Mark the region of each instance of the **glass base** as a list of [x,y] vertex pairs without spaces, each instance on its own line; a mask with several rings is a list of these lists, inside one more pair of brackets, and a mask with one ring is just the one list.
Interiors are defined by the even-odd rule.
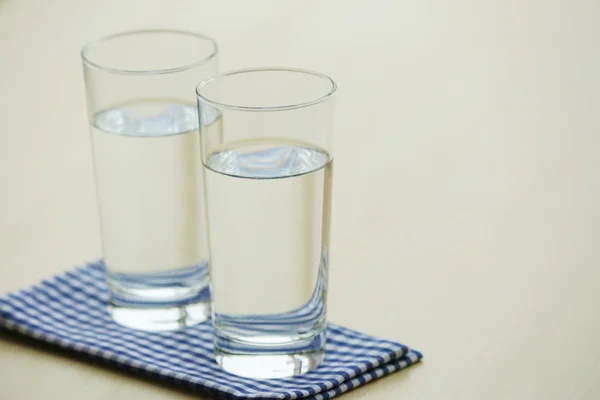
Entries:
[[249,337],[230,332],[225,336],[223,330],[215,329],[215,359],[222,369],[236,375],[258,379],[267,379],[284,378],[303,374],[316,368],[325,358],[325,331],[321,330],[308,336],[289,333],[285,334],[262,333]]
[[121,325],[138,330],[151,331],[166,331],[183,329],[205,321],[210,317],[210,292],[208,286],[208,264],[204,262],[190,267],[168,269],[164,271],[140,273],[117,273],[107,269],[106,279],[111,295],[109,303],[109,311],[114,321]]
[[217,362],[225,371],[239,376],[257,379],[267,379],[284,378],[304,374],[309,371],[314,369],[325,359],[325,351],[323,350],[317,352],[307,353],[285,354],[236,354],[226,353],[217,348],[215,357]]
[[149,307],[144,308],[127,306],[116,304],[109,305],[108,309],[114,321],[120,325],[134,329],[148,331],[162,331],[181,330],[205,321],[210,317],[210,303],[205,301],[205,302],[190,303],[178,306],[160,307],[153,308]]

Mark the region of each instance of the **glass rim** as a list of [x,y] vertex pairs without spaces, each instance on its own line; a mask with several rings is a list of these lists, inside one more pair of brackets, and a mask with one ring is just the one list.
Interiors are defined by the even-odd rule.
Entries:
[[[304,108],[319,104],[327,100],[333,96],[337,89],[337,83],[330,77],[322,73],[306,69],[286,67],[254,67],[228,71],[203,80],[196,86],[196,95],[202,102],[216,108],[243,111],[277,111],[290,110]],[[288,72],[299,73],[309,75],[325,80],[330,83],[331,87],[327,93],[314,99],[293,104],[269,106],[251,106],[235,104],[229,104],[224,102],[213,100],[205,96],[200,93],[201,88],[212,82],[232,76],[241,74],[252,73],[257,72]]]
[[[80,54],[84,64],[99,70],[116,74],[133,75],[143,75],[166,74],[180,72],[205,64],[216,56],[218,52],[218,46],[216,41],[212,38],[206,35],[190,31],[174,29],[142,29],[140,30],[134,30],[122,31],[109,34],[90,41],[84,44]],[[175,67],[168,68],[143,70],[114,68],[92,61],[89,57],[89,51],[96,45],[107,42],[111,40],[133,35],[144,34],[153,34],[155,33],[178,34],[193,37],[210,42],[212,46],[212,51],[205,57],[191,63]]]

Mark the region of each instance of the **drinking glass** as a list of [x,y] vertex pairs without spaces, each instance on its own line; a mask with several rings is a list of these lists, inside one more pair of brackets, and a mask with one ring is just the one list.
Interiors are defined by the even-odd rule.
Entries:
[[201,82],[197,88],[209,236],[212,309],[216,361],[224,370],[238,375],[255,378],[280,378],[304,373],[316,367],[324,359],[327,285],[329,256],[331,200],[333,157],[331,144],[333,101],[336,85],[333,80],[323,74],[299,69],[264,68],[233,71]]
[[119,33],[104,37],[84,46],[82,53],[100,222],[101,238],[107,283],[111,293],[109,310],[117,323],[136,329],[157,331],[183,328],[205,320],[210,316],[208,280],[208,251],[204,213],[204,201],[197,112],[194,88],[198,81],[217,73],[217,45],[213,39],[196,33],[172,30],[145,30]]

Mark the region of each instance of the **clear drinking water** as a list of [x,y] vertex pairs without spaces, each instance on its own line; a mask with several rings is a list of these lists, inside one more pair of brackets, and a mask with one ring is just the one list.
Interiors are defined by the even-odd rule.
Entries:
[[[332,151],[333,101],[336,85],[332,79],[317,72],[290,68],[268,67],[229,71],[200,82],[196,88],[199,111],[202,160],[204,166],[206,205],[209,237],[212,316],[216,362],[227,372],[257,379],[283,378],[305,373],[317,367],[325,357],[327,283],[328,279],[333,155]],[[213,123],[213,113],[220,116],[218,125]]]
[[110,297],[109,309],[115,322],[132,328],[157,331],[183,328],[206,320],[209,316],[208,254],[198,115],[193,88],[200,80],[216,74],[218,70],[217,44],[213,39],[199,33],[172,29],[147,29],[113,33],[87,43],[81,51],[95,171],[102,246]]
[[92,135],[104,259],[107,270],[107,280],[112,292],[112,311],[114,319],[122,324],[150,330],[176,329],[206,319],[209,312],[208,269],[208,251],[206,239],[197,110],[195,106],[164,101],[149,101],[136,104],[128,104],[96,113],[93,118]]
[[330,208],[333,160],[327,152],[298,141],[255,139],[235,142],[207,156],[205,164],[207,202],[211,237],[211,268],[213,316],[216,357],[222,367],[237,374],[256,377],[273,377],[304,373],[319,363],[324,356],[325,303],[327,286]]

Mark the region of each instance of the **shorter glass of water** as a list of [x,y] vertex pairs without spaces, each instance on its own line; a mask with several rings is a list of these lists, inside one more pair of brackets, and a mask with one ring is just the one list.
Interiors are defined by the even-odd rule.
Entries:
[[333,158],[331,143],[335,81],[322,74],[305,70],[282,68],[265,68],[233,71],[201,82],[197,88],[209,236],[211,290],[216,359],[224,370],[238,375],[255,378],[279,378],[305,373],[319,365],[325,355],[326,298],[329,261],[331,199]]

